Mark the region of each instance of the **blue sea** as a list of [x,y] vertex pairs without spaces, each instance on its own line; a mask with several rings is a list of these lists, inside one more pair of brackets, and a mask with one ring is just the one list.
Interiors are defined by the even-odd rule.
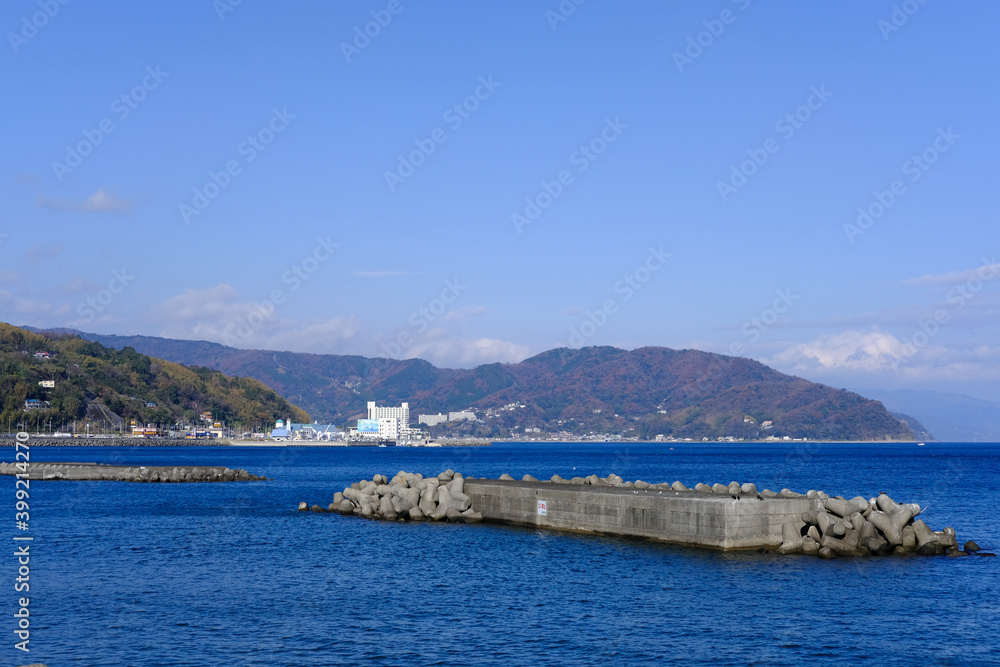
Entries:
[[[326,506],[334,493],[355,480],[402,470],[432,474],[451,468],[472,477],[619,474],[627,480],[702,482],[754,482],[761,488],[815,489],[848,497],[888,492],[894,499],[928,507],[922,518],[935,530],[953,526],[961,543],[972,538],[986,550],[1000,549],[997,494],[1000,477],[1000,445],[968,444],[632,444],[509,444],[470,448],[32,448],[32,460],[120,463],[226,465],[275,478],[267,483],[143,484],[108,482],[31,482],[31,654],[14,650],[16,557],[0,559],[7,623],[2,664],[169,666],[244,665],[631,665],[691,661],[738,665],[1000,665],[1000,558],[894,557],[830,561],[753,552],[713,552],[645,541],[488,525],[380,523],[332,514],[298,513],[299,500]],[[10,511],[14,513],[14,479],[6,476]]]

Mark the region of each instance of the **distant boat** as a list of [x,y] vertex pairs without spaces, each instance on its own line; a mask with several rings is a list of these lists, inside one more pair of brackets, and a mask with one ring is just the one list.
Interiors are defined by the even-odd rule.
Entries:
[[918,446],[925,446],[925,443],[921,442],[922,443],[918,443]]

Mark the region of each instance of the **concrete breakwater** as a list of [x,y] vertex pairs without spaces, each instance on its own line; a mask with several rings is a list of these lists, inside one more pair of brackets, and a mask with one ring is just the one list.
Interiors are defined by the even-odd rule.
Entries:
[[[519,481],[506,474],[497,479],[476,479],[448,471],[430,479],[401,471],[390,481],[380,474],[337,493],[327,510],[313,504],[312,511],[326,511],[390,520],[474,520],[573,531],[647,538],[680,544],[726,550],[745,549],[770,549],[782,554],[807,554],[825,557],[899,554],[966,555],[979,549],[972,541],[961,551],[953,528],[933,532],[923,521],[914,518],[922,512],[916,504],[898,504],[885,494],[867,500],[859,496],[850,500],[810,489],[805,495],[784,488],[779,492],[757,489],[753,483],[703,484],[690,488],[681,483],[649,483],[642,480],[626,481],[618,475],[579,477],[568,480],[556,475],[544,481],[527,474]],[[303,501],[298,508],[303,511],[311,509]]]
[[[107,437],[50,437],[35,435],[30,435],[30,443],[32,447],[134,447],[221,446],[230,446],[230,440],[202,439],[170,438]],[[0,447],[14,447],[16,442],[14,438],[0,438]]]
[[247,470],[215,466],[126,466],[89,463],[62,463],[22,462],[14,463],[2,462],[0,466],[0,475],[21,475],[30,480],[49,481],[113,481],[163,483],[211,482],[263,481],[268,478],[251,474]]

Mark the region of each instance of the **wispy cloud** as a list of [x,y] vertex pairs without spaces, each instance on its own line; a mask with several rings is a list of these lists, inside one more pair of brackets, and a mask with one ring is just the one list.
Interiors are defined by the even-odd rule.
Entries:
[[443,322],[448,321],[457,321],[472,317],[480,316],[487,312],[486,306],[479,305],[481,306],[468,306],[452,310],[441,317],[439,321]]
[[132,202],[118,198],[105,192],[103,188],[86,199],[80,207],[82,211],[101,212],[111,211],[126,212],[132,209]]
[[4,269],[0,269],[0,284],[18,284],[24,282],[26,278],[26,276],[22,274]]
[[77,277],[68,283],[58,287],[55,291],[58,294],[63,295],[76,296],[82,294],[94,294],[106,286],[100,283],[86,279],[82,277]]
[[1000,264],[998,264],[995,255],[990,259],[984,258],[983,263],[978,267],[971,269],[960,270],[939,274],[928,274],[903,281],[902,285],[953,285],[973,280],[987,280],[1000,272]]
[[381,271],[354,271],[351,275],[358,277],[379,278],[386,277],[401,276],[420,275],[424,272],[385,270]]
[[119,198],[101,188],[81,202],[76,202],[57,200],[50,200],[43,196],[39,196],[38,203],[39,207],[57,210],[74,210],[84,212],[109,212],[128,213],[133,209],[134,201]]
[[64,246],[60,243],[51,243],[35,242],[25,251],[24,256],[30,264],[37,264],[43,261],[57,256],[61,254]]
[[[175,338],[213,341],[243,348],[268,349],[320,353],[344,353],[343,346],[351,341],[358,333],[360,328],[354,316],[336,317],[303,321],[283,318],[279,310],[263,310],[257,302],[243,299],[235,288],[226,283],[205,289],[187,289],[183,293],[169,298],[154,308],[146,319],[158,335]],[[241,326],[250,331],[249,335],[239,336]],[[257,326],[247,327],[247,322],[256,322]]]

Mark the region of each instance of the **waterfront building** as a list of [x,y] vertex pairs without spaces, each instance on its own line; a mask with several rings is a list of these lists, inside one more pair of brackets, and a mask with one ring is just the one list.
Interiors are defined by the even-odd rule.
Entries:
[[410,422],[408,402],[404,402],[398,407],[377,407],[375,401],[370,401],[367,403],[368,411],[368,419],[373,420],[377,420],[385,418],[398,419],[400,423],[397,428],[409,428]]

